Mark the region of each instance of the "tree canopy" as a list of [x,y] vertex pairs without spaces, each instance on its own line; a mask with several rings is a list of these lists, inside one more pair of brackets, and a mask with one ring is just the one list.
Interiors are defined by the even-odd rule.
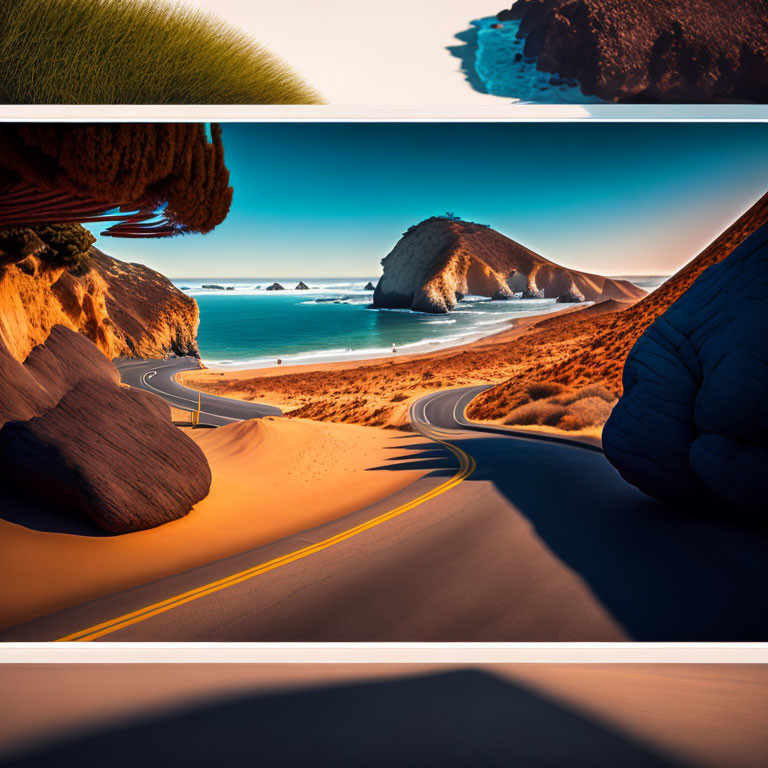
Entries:
[[0,124],[0,225],[112,222],[103,234],[121,237],[162,237],[191,232],[207,233],[225,219],[233,197],[225,164],[220,125],[212,124],[210,141],[202,124]]

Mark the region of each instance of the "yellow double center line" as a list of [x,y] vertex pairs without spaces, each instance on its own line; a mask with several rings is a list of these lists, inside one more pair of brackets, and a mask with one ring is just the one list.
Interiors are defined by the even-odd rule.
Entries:
[[74,641],[91,641],[150,618],[192,601],[244,582],[255,577],[314,554],[347,540],[415,508],[455,487],[469,477],[476,468],[475,460],[459,448],[446,442],[429,429],[422,428],[423,433],[452,452],[459,459],[459,469],[453,477],[430,491],[403,505],[380,515],[368,521],[322,541],[197,588],[58,639],[57,642]]

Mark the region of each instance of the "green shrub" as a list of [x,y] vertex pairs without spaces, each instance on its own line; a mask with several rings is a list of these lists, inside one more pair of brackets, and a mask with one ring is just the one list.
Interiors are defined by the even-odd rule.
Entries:
[[28,104],[317,104],[321,98],[277,58],[246,35],[208,15],[155,0],[4,0],[0,30],[0,102]]
[[55,224],[57,225],[13,226],[0,228],[0,249],[7,251],[20,260],[33,254],[56,266],[66,266],[73,275],[84,275],[90,268],[90,250],[96,239],[87,229],[78,224]]

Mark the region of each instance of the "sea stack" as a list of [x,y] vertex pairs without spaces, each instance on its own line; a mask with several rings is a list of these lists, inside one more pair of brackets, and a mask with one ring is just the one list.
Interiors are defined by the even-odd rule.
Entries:
[[304,283],[304,282],[301,281],[296,285],[295,290],[309,290],[309,286]]
[[369,291],[374,291],[375,287],[372,282],[369,281],[364,288],[364,290]]
[[485,225],[443,217],[432,217],[409,229],[382,262],[384,272],[374,291],[373,307],[408,308],[417,311],[443,313],[451,311],[459,300],[469,294],[500,300],[519,294],[527,298],[541,297],[569,301],[600,301],[610,299],[633,301],[645,295],[644,291],[626,280],[616,280],[561,267]]
[[266,288],[267,291],[281,291],[286,289],[280,284],[276,282],[274,282],[274,283]]

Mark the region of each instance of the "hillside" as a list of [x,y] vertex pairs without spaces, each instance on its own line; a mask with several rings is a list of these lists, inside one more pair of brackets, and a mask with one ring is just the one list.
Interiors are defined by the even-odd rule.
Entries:
[[573,348],[559,359],[544,365],[532,358],[529,366],[513,379],[491,389],[481,395],[470,405],[469,414],[472,418],[493,420],[505,417],[515,408],[529,401],[527,386],[535,382],[551,382],[571,387],[599,384],[617,396],[622,392],[621,377],[625,359],[632,346],[649,325],[691,287],[698,277],[709,267],[723,260],[751,234],[768,221],[768,193],[680,271],[644,299],[619,311],[596,317],[590,313],[590,308],[564,316],[543,320],[536,325],[537,341],[544,348],[548,345],[561,345],[568,340]]

